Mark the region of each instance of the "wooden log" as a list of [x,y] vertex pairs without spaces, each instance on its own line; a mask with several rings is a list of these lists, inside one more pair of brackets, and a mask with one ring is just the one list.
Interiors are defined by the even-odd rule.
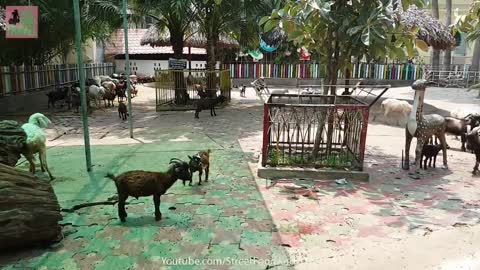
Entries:
[[62,218],[58,201],[51,184],[47,181],[41,180],[29,173],[1,164],[0,166],[0,251],[9,250],[47,244],[58,240],[61,234],[61,227],[58,223]]
[[21,156],[20,155],[23,151],[27,136],[24,131],[18,123],[14,121],[4,120],[6,121],[0,121],[0,164],[4,164],[6,165],[13,166],[17,163]]

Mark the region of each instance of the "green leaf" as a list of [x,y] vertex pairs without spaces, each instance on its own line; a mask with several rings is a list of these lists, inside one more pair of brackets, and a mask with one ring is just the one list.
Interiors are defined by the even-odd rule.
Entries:
[[362,31],[362,34],[361,39],[363,44],[367,46],[371,45],[370,44],[370,28],[368,27],[366,28]]
[[267,21],[264,26],[264,32],[268,32],[274,28],[278,25],[279,25],[279,24],[278,20],[272,20],[274,19]]
[[271,18],[270,16],[266,16],[262,18],[261,18],[259,22],[259,24],[260,26],[265,24],[267,21],[271,19]]
[[357,26],[353,27],[347,30],[347,34],[351,36],[352,36],[356,34],[365,27],[363,26]]

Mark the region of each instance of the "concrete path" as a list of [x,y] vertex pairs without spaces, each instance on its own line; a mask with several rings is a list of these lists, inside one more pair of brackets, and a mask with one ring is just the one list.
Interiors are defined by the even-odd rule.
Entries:
[[[366,170],[371,173],[371,182],[339,185],[323,178],[314,182],[288,178],[274,185],[255,176],[261,145],[263,110],[251,87],[247,91],[247,98],[241,98],[234,92],[234,104],[217,112],[218,117],[210,117],[207,112],[201,112],[199,121],[193,118],[193,112],[154,113],[154,93],[152,89],[141,87],[139,97],[134,99],[135,139],[128,138],[127,124],[119,119],[115,109],[99,110],[90,118],[94,171],[86,174],[80,121],[77,115],[67,113],[51,116],[56,128],[48,130],[49,140],[48,160],[51,169],[57,179],[52,183],[63,210],[83,203],[115,200],[115,185],[103,176],[108,172],[118,173],[134,169],[167,170],[169,158],[185,158],[199,150],[212,149],[212,165],[210,181],[201,186],[188,187],[177,182],[162,199],[163,221],[155,222],[152,198],[129,199],[127,223],[118,222],[116,204],[83,208],[74,212],[64,212],[64,240],[50,248],[0,255],[0,267],[11,269],[293,269],[478,269],[479,246],[480,182],[470,174],[474,159],[473,155],[453,150],[448,152],[450,170],[428,169],[421,180],[413,180],[399,166],[404,130],[371,122],[368,133]],[[407,97],[409,91],[400,89],[389,93],[398,93],[398,98]],[[449,138],[452,148],[459,148],[459,142]],[[20,168],[27,169],[26,164],[19,164]]]

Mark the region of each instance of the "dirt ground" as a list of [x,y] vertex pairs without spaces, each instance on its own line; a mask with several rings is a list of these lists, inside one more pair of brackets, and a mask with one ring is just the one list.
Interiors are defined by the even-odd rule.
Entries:
[[[64,213],[65,240],[50,248],[0,255],[0,266],[10,269],[284,269],[480,269],[480,181],[470,173],[474,164],[474,155],[459,151],[460,142],[453,137],[447,138],[453,149],[448,151],[449,170],[430,169],[422,173],[422,178],[416,180],[400,168],[400,158],[404,143],[404,128],[384,125],[378,105],[373,109],[368,130],[365,169],[372,175],[369,183],[348,182],[345,186],[323,178],[310,181],[298,179],[283,179],[275,184],[255,176],[261,147],[263,108],[253,89],[247,88],[247,98],[241,98],[235,90],[231,106],[217,110],[217,117],[211,117],[207,111],[201,112],[199,120],[194,119],[194,112],[155,112],[155,94],[153,89],[140,86],[139,96],[133,99],[134,139],[129,138],[128,123],[119,119],[116,108],[98,109],[89,120],[94,172],[85,172],[82,125],[79,115],[69,112],[46,113],[54,124],[48,130],[48,161],[53,174],[57,177],[53,185],[62,208],[70,208],[83,202],[104,201],[116,194],[113,184],[102,177],[107,172],[121,172],[134,169],[156,170],[165,169],[169,159],[173,157],[183,158],[207,147],[213,150],[211,181],[203,186],[184,187],[178,182],[162,199],[162,212],[166,218],[157,224],[154,220],[151,198],[129,200],[127,224],[118,222],[115,205],[88,208],[72,213]],[[475,93],[467,93],[463,90],[433,88],[426,91],[427,111],[444,114],[458,107],[477,109],[479,104]],[[387,93],[388,97],[413,99],[413,91],[407,88],[396,88]],[[178,265],[166,262],[165,258],[192,258],[204,260],[196,264]],[[223,259],[216,266],[210,263],[215,259]],[[17,167],[28,169],[23,161]],[[226,263],[233,258],[235,263]]]

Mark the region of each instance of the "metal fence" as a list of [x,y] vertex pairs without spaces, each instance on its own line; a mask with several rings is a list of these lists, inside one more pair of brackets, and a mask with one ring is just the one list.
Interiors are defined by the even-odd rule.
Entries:
[[[58,64],[56,65],[19,66],[6,66],[0,67],[0,97],[21,94],[39,90],[43,90],[49,88],[53,88],[78,81],[78,69],[76,64]],[[92,78],[98,75],[112,75],[116,69],[112,63],[96,63],[94,64],[85,64],[86,78]]]
[[264,105],[264,126],[262,156],[262,166],[293,166],[322,168],[326,167],[330,168],[356,170],[363,170],[363,166],[367,131],[369,112],[368,105],[350,96],[302,95],[273,94]]
[[226,97],[229,102],[231,98],[231,82],[229,70],[218,70],[214,71],[200,70],[156,70],[155,75],[156,101],[157,111],[164,110],[189,110],[195,108],[195,101],[204,97],[209,98],[215,97],[221,94]]
[[476,84],[480,83],[480,73],[472,71],[460,70],[441,71],[427,70],[426,78],[436,83],[436,86],[441,87],[466,88]]

